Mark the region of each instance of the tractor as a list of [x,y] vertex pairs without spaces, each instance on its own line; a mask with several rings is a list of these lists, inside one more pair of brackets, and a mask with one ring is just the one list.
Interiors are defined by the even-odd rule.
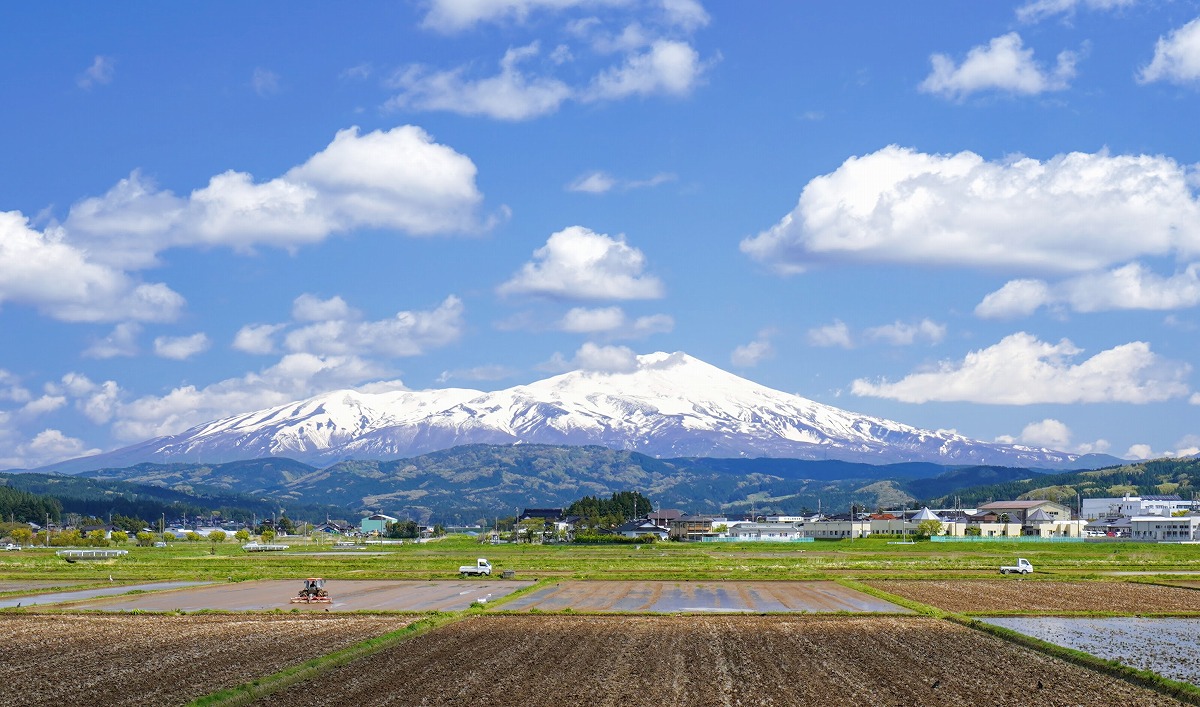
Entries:
[[308,578],[304,580],[304,585],[297,595],[290,600],[291,603],[331,603],[332,599],[324,587],[325,581],[323,578]]

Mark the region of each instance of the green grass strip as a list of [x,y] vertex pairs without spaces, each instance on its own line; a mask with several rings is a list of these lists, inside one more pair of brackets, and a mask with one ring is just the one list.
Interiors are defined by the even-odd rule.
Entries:
[[838,584],[845,587],[906,608],[920,615],[942,618],[947,615],[946,611],[901,596],[892,594],[856,580],[841,578],[834,581]]
[[279,672],[236,687],[225,689],[197,699],[190,703],[188,707],[239,707],[274,692],[315,677],[322,673],[364,658],[441,626],[466,618],[466,613],[453,613],[428,616],[397,630],[285,669]]
[[1065,647],[1030,636],[1017,631],[958,614],[945,614],[944,619],[997,637],[1007,641],[1066,661],[1151,690],[1188,704],[1200,705],[1200,687],[1191,684],[1170,679],[1153,672],[1132,667],[1113,660],[1106,660],[1088,653]]

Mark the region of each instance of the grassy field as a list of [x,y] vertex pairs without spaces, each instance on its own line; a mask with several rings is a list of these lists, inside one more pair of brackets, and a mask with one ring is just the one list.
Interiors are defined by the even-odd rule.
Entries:
[[1133,543],[1072,543],[888,544],[885,539],[847,540],[798,544],[752,543],[660,543],[639,546],[515,545],[484,545],[466,537],[456,536],[424,544],[372,545],[364,551],[335,551],[292,539],[290,551],[275,553],[245,553],[238,544],[176,543],[167,548],[128,547],[129,555],[117,560],[67,563],[51,550],[30,549],[0,554],[0,580],[31,580],[87,584],[142,580],[200,580],[231,581],[319,576],[348,579],[430,579],[455,577],[458,565],[473,563],[475,557],[489,557],[498,572],[511,569],[522,579],[556,578],[653,579],[779,579],[962,578],[995,576],[999,565],[1012,563],[1017,556],[1029,558],[1038,570],[1033,577],[1098,578],[1117,572],[1200,572],[1200,551],[1195,546]]
[[[246,581],[321,576],[332,579],[424,580],[457,578],[457,567],[487,556],[498,573],[511,569],[519,580],[544,580],[510,595],[454,611],[427,611],[407,628],[314,657],[298,656],[286,668],[268,664],[211,684],[196,684],[184,699],[197,698],[205,705],[241,705],[279,689],[288,703],[287,686],[307,680],[300,692],[307,698],[326,690],[329,704],[344,704],[345,676],[375,675],[374,664],[393,665],[399,655],[425,672],[387,671],[384,683],[362,682],[363,694],[382,698],[418,694],[432,705],[457,701],[463,674],[477,674],[480,660],[521,655],[516,664],[500,662],[478,674],[490,677],[472,695],[493,697],[492,683],[501,676],[515,685],[537,685],[544,676],[551,695],[571,687],[592,695],[612,681],[633,686],[656,686],[665,666],[634,660],[614,666],[605,660],[563,680],[556,667],[566,629],[613,633],[612,646],[626,645],[631,621],[672,628],[680,647],[661,654],[672,661],[720,638],[738,656],[743,640],[755,642],[762,655],[791,655],[796,647],[829,643],[822,627],[853,629],[836,661],[783,659],[772,674],[755,682],[759,662],[728,664],[746,674],[710,685],[717,668],[694,671],[665,701],[713,691],[736,697],[740,685],[778,685],[782,677],[818,664],[835,666],[822,684],[821,694],[846,694],[862,688],[862,701],[875,701],[874,675],[930,675],[929,669],[912,670],[928,651],[865,650],[889,635],[910,646],[910,627],[926,627],[933,645],[950,646],[931,666],[956,666],[934,682],[949,695],[984,696],[1009,704],[1044,704],[1008,691],[1012,676],[994,674],[995,664],[1028,666],[1034,683],[1056,674],[1057,687],[1079,684],[1085,693],[1101,678],[1134,695],[1129,703],[1200,703],[1200,689],[978,622],[955,611],[1000,608],[1002,613],[1139,614],[1156,609],[1194,617],[1193,589],[1159,586],[1164,578],[1195,579],[1200,572],[1200,549],[1195,546],[1128,543],[943,543],[889,544],[886,538],[800,543],[494,546],[457,536],[423,544],[371,545],[360,551],[338,551],[289,538],[286,553],[245,553],[238,544],[174,543],[166,548],[127,547],[129,555],[115,560],[67,563],[48,548],[0,553],[0,597],[47,591],[56,586],[75,589],[168,580]],[[516,598],[566,579],[645,580],[831,580],[912,610],[919,616],[872,615],[826,618],[799,615],[762,617],[728,616],[595,617],[574,609],[505,611]],[[0,610],[17,627],[62,618],[93,623],[150,620],[155,627],[179,616],[142,617],[139,610],[109,616],[72,613],[71,607],[26,607]],[[527,652],[493,651],[492,646],[514,644],[502,621],[555,621],[544,651],[537,642]],[[930,681],[917,681],[898,690],[890,677],[881,688],[904,705],[929,698]],[[220,616],[241,626],[299,612],[293,608]],[[1020,556],[1033,561],[1037,572],[1026,578],[1000,577],[997,569]],[[51,676],[44,666],[14,654],[10,662],[26,675]],[[1157,605],[1147,600],[1155,594],[1185,595],[1186,605]],[[963,642],[977,647],[978,666],[961,666]],[[887,657],[896,664],[863,663],[863,655]],[[596,655],[617,654],[603,639]],[[777,636],[761,626],[786,627]],[[158,651],[155,665],[174,653]],[[797,697],[792,704],[819,703]]]

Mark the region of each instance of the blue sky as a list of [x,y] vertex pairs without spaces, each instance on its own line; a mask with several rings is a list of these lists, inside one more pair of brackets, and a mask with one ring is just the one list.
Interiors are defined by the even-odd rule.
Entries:
[[1042,0],[1012,3],[717,3],[686,0],[433,0],[389,3],[163,3],[116,9],[88,3],[4,5],[0,10],[0,155],[0,468],[37,465],[184,430],[193,424],[341,388],[504,388],[575,368],[626,370],[637,353],[681,350],[763,384],[843,408],[974,437],[1135,458],[1200,452],[1200,168],[1200,1]]

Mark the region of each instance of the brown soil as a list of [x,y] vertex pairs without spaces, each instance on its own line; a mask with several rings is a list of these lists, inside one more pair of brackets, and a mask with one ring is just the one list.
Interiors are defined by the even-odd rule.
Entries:
[[1184,588],[1126,582],[1071,581],[1049,581],[1009,578],[992,580],[871,580],[870,585],[887,592],[949,611],[978,613],[1023,611],[1066,612],[1102,611],[1133,614],[1155,612],[1200,612],[1200,591]]
[[410,612],[466,610],[476,600],[494,601],[533,583],[499,580],[403,581],[389,580],[342,580],[332,579],[327,581],[326,588],[333,600],[331,604],[291,604],[290,600],[302,586],[300,580],[265,580],[197,587],[171,591],[119,596],[71,604],[72,609],[119,611],[143,610],[152,611],[197,611],[207,609],[234,611],[257,611],[278,609],[325,612],[372,610]]
[[1106,704],[1181,704],[1163,696],[946,621],[924,617],[782,616],[585,617],[508,615],[479,617],[457,622],[264,698],[258,705],[425,705],[470,704],[538,706],[589,705],[888,705],[908,707],[919,704],[1090,705],[1102,694]]
[[0,703],[9,707],[51,705],[178,705],[226,687],[232,687],[399,628],[414,620],[408,617],[309,615],[252,616],[33,615],[12,613],[0,615],[0,686]]

